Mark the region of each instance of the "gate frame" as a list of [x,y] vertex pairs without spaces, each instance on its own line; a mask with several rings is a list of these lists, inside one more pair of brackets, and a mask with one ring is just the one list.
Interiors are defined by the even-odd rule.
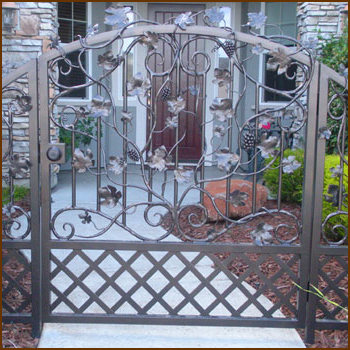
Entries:
[[[33,164],[31,171],[31,203],[32,217],[40,217],[40,221],[32,220],[32,236],[30,244],[32,255],[32,317],[16,315],[3,315],[3,321],[26,322],[29,318],[33,325],[33,332],[39,337],[43,322],[78,322],[95,322],[83,316],[50,316],[49,307],[49,284],[44,278],[50,276],[50,249],[67,246],[72,247],[98,249],[104,246],[110,248],[110,242],[62,241],[50,241],[50,221],[51,217],[50,194],[50,166],[51,162],[47,157],[48,148],[54,144],[50,144],[50,122],[47,105],[49,98],[48,62],[62,55],[58,50],[53,49],[8,75],[3,81],[3,88],[27,72],[29,79],[29,94],[32,98],[33,107],[30,112],[30,157]],[[319,242],[322,207],[323,170],[324,172],[325,143],[317,137],[317,130],[327,122],[327,99],[321,98],[328,93],[328,82],[330,78],[344,86],[344,79],[340,75],[316,61],[312,78],[308,90],[308,114],[305,153],[305,163],[313,164],[304,175],[301,243],[299,247],[267,246],[263,248],[244,245],[225,247],[228,251],[274,253],[283,251],[300,255],[300,265],[305,273],[300,272],[301,286],[306,288],[317,279],[318,258],[320,254],[344,255],[348,247],[320,247]],[[326,322],[321,325],[315,320],[316,303],[317,297],[299,292],[299,302],[306,305],[305,309],[298,308],[298,320],[279,320],[267,322],[266,326],[283,327],[289,326],[294,328],[306,326],[306,341],[313,342],[315,328],[330,329],[334,327],[347,328],[347,322]],[[124,243],[112,241],[114,245],[124,246],[126,250],[141,244],[146,249],[174,250],[180,244],[182,250],[203,252],[214,249],[208,245],[197,243],[170,243],[159,245],[159,243]],[[145,29],[161,34],[172,33],[177,27],[173,25],[152,25],[130,28],[125,31],[121,37],[134,37],[142,35]],[[269,40],[234,31],[235,39],[250,44],[261,44],[263,48],[271,50],[281,47],[288,53],[288,48]],[[186,34],[199,34],[211,37],[231,39],[231,33],[219,28],[211,28],[200,26],[186,28]],[[218,326],[224,325],[237,326],[263,326],[267,320],[242,320],[233,321],[232,317],[227,322],[223,320]],[[93,45],[107,41],[120,31],[116,30],[99,34],[87,39],[87,44]],[[144,323],[145,319],[155,324],[164,324],[164,319],[158,321],[151,317],[145,318],[137,316],[114,321],[120,323]],[[4,248],[28,249],[29,245],[25,242],[18,240],[3,243]],[[82,47],[80,42],[76,41],[64,46],[67,54]],[[305,55],[299,53],[293,56],[295,60],[308,66],[309,60]],[[189,324],[205,325],[211,322],[202,316],[202,320],[191,320]],[[111,323],[111,317],[95,316],[102,323]],[[178,319],[168,319],[167,324],[184,324],[182,319]],[[40,146],[39,148],[38,127],[40,126]],[[42,169],[39,174],[39,158]],[[39,194],[39,180],[42,189]],[[216,244],[217,249],[224,249]],[[39,84],[30,84],[37,81]],[[39,204],[42,210],[40,214]]]
[[31,239],[25,241],[21,239],[8,240],[2,241],[2,248],[18,250],[23,249],[30,249],[31,253],[31,259],[30,263],[31,271],[31,300],[32,310],[30,314],[8,314],[2,315],[2,322],[17,322],[30,323],[32,326],[32,333],[33,337],[40,337],[42,326],[42,277],[41,272],[42,268],[41,251],[41,232],[40,221],[41,211],[40,204],[39,147],[38,92],[38,59],[30,61],[4,77],[2,81],[2,89],[8,87],[14,82],[25,75],[28,75],[28,94],[31,98],[31,105],[32,107],[29,111],[29,156],[31,164],[30,171],[30,207],[31,213],[30,218],[37,218],[37,220],[30,220],[31,232]]
[[[320,69],[318,77],[319,86],[318,90],[317,111],[315,141],[314,140],[315,152],[314,166],[315,176],[313,187],[313,203],[312,236],[310,248],[309,285],[309,291],[312,283],[312,285],[317,286],[319,273],[319,259],[321,255],[330,256],[348,256],[348,246],[340,245],[321,244],[322,221],[323,193],[325,165],[326,145],[326,139],[319,138],[316,131],[326,127],[328,116],[328,101],[329,83],[331,80],[338,84],[344,89],[347,85],[346,78],[342,76],[324,64],[320,64]],[[306,313],[305,338],[307,343],[314,343],[315,339],[315,329],[331,329],[348,330],[348,322],[341,320],[317,320],[316,315],[317,304],[319,297],[311,293],[308,293],[308,301],[306,305]]]

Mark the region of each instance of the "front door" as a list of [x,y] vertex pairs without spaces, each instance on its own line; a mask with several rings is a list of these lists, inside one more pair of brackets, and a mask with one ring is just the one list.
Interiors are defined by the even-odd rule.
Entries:
[[[181,112],[178,119],[179,137],[185,136],[179,145],[179,160],[183,162],[198,161],[201,155],[201,134],[202,130],[201,125],[203,113],[200,101],[195,102],[199,97],[193,93],[203,91],[203,80],[201,76],[195,76],[187,74],[181,66],[179,76],[175,68],[170,75],[170,82],[165,86],[171,90],[169,98],[176,98],[179,91],[186,102],[186,106],[185,110],[190,113]],[[163,145],[169,151],[176,142],[176,132],[175,128],[167,128],[162,132],[156,132],[163,130],[166,126],[166,119],[171,116],[166,101],[160,97],[155,100],[155,95],[159,90],[167,77],[162,77],[155,77],[152,79],[153,99],[153,103],[156,104],[156,114],[155,116],[157,125],[156,130],[152,137],[152,146],[153,150]],[[164,23],[171,18],[175,18],[182,13],[189,12],[196,13],[205,9],[205,4],[149,4],[149,19],[160,23]],[[150,65],[153,71],[157,73],[161,73],[170,67],[174,56],[169,45],[161,41],[157,50],[162,56],[154,57],[150,61]],[[190,43],[184,50],[182,55],[183,59],[181,64],[193,66],[192,56],[196,60],[198,72],[203,65],[203,58],[201,55],[193,56],[194,52],[204,52],[204,41],[196,40],[196,42]],[[181,45],[189,39],[189,35],[180,35],[176,34],[175,38]],[[193,18],[197,25],[203,25],[203,14]],[[179,27],[178,34],[183,31]],[[146,133],[149,134],[149,127]]]

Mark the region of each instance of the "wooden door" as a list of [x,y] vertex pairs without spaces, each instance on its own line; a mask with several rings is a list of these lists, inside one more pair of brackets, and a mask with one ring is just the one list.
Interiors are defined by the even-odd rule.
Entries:
[[[172,82],[169,86],[172,90],[171,94],[172,98],[177,98],[177,91],[182,91],[181,96],[186,100],[186,110],[196,114],[196,118],[191,114],[181,112],[179,116],[178,126],[180,139],[186,130],[186,136],[179,146],[179,160],[183,162],[199,161],[201,153],[201,130],[200,126],[203,116],[202,104],[198,103],[196,112],[196,96],[192,95],[188,89],[191,86],[199,86],[201,91],[203,91],[203,78],[189,75],[181,69],[178,78],[176,68],[170,76]],[[189,12],[195,13],[205,9],[205,4],[149,4],[149,19],[160,23],[164,23],[172,17],[177,17],[180,13]],[[160,65],[160,56],[155,56],[149,61],[153,71],[159,73],[171,66],[174,56],[169,46],[161,40],[158,46],[158,51],[162,53],[164,59]],[[167,129],[160,133],[155,133],[152,138],[153,150],[163,145],[169,150],[175,143],[175,129]],[[156,117],[157,125],[156,130],[163,130],[166,125],[166,119],[172,115],[168,110],[167,102],[159,98],[153,103],[156,103]],[[184,60],[190,60],[194,52],[199,51],[204,52],[204,40],[199,40],[189,44],[185,49],[183,53]],[[152,88],[155,93],[160,89],[166,77],[154,77],[152,81]],[[189,39],[189,35],[182,35],[176,34],[176,39],[182,44]],[[197,58],[198,70],[204,66],[204,59],[200,54]],[[195,18],[196,24],[203,25],[203,15]],[[182,29],[177,29],[181,33]],[[150,133],[148,128],[147,133]]]

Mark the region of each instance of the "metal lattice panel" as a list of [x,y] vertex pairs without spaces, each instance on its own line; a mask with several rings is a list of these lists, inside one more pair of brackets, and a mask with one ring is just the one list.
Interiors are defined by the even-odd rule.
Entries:
[[27,258],[19,250],[13,249],[4,249],[2,252],[2,306],[4,311],[11,313],[20,313],[25,312],[27,313],[31,311],[31,302],[32,298],[31,293],[31,265]]
[[[276,254],[260,255],[256,261],[250,260],[247,254],[230,254],[224,259],[219,259],[218,255],[199,252],[184,252],[122,251],[84,251],[76,249],[65,253],[66,257],[58,258],[60,250],[53,251],[51,255],[52,266],[51,279],[51,290],[54,296],[50,309],[52,313],[62,312],[68,308],[70,313],[81,314],[97,309],[106,314],[126,314],[127,306],[132,309],[132,314],[145,315],[155,314],[153,310],[164,310],[166,314],[176,316],[186,314],[192,316],[198,315],[205,316],[219,315],[223,312],[225,316],[244,317],[260,314],[260,317],[273,318],[276,311],[277,317],[284,317],[279,310],[282,306],[286,307],[296,315],[297,311],[295,306],[291,304],[290,299],[296,292],[295,287],[283,294],[279,289],[278,279],[285,273],[292,280],[299,284],[298,269],[299,256],[294,255],[285,262]],[[239,277],[231,272],[232,267],[239,259],[249,266]],[[261,270],[261,265],[275,263],[277,272],[271,276],[267,276]],[[257,290],[249,285],[246,280],[253,274],[257,274],[262,282]],[[263,294],[268,289],[274,293],[278,301],[274,303],[269,302]],[[235,305],[235,298],[239,292],[242,305]],[[108,268],[99,267],[107,258]],[[94,303],[96,308],[90,308]],[[290,268],[294,266],[294,272]]]
[[[346,292],[348,284],[348,268],[347,257],[343,257],[339,256],[335,257],[329,256],[325,256],[320,260],[319,267],[319,282],[318,287],[325,296],[330,300],[337,303],[343,307],[348,307],[348,296]],[[336,320],[343,319],[345,314],[345,311],[335,305],[331,304],[328,300],[319,299],[317,305],[316,317],[320,319]]]

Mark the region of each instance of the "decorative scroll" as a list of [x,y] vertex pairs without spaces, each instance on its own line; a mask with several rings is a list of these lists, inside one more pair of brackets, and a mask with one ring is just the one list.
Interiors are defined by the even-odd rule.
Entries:
[[2,90],[2,100],[3,98],[2,115],[3,131],[7,132],[7,149],[3,150],[2,162],[3,172],[2,178],[3,184],[2,222],[2,231],[4,236],[9,239],[24,239],[29,235],[31,228],[31,221],[30,214],[23,208],[15,203],[15,179],[20,178],[29,178],[31,163],[27,157],[20,153],[14,153],[14,118],[20,116],[25,116],[27,112],[31,110],[31,97],[22,89],[13,84]]
[[332,181],[326,188],[324,192],[324,212],[322,226],[322,237],[325,243],[329,245],[341,245],[347,242],[348,236],[348,149],[347,142],[348,136],[347,132],[348,128],[347,122],[348,116],[348,110],[347,69],[343,65],[341,74],[345,77],[346,81],[345,88],[340,86],[331,80],[329,82],[328,105],[328,119],[327,126],[319,128],[318,138],[325,139],[326,143],[332,142],[336,143],[335,147],[337,155],[337,165],[329,168],[325,168],[325,178],[330,176]]

